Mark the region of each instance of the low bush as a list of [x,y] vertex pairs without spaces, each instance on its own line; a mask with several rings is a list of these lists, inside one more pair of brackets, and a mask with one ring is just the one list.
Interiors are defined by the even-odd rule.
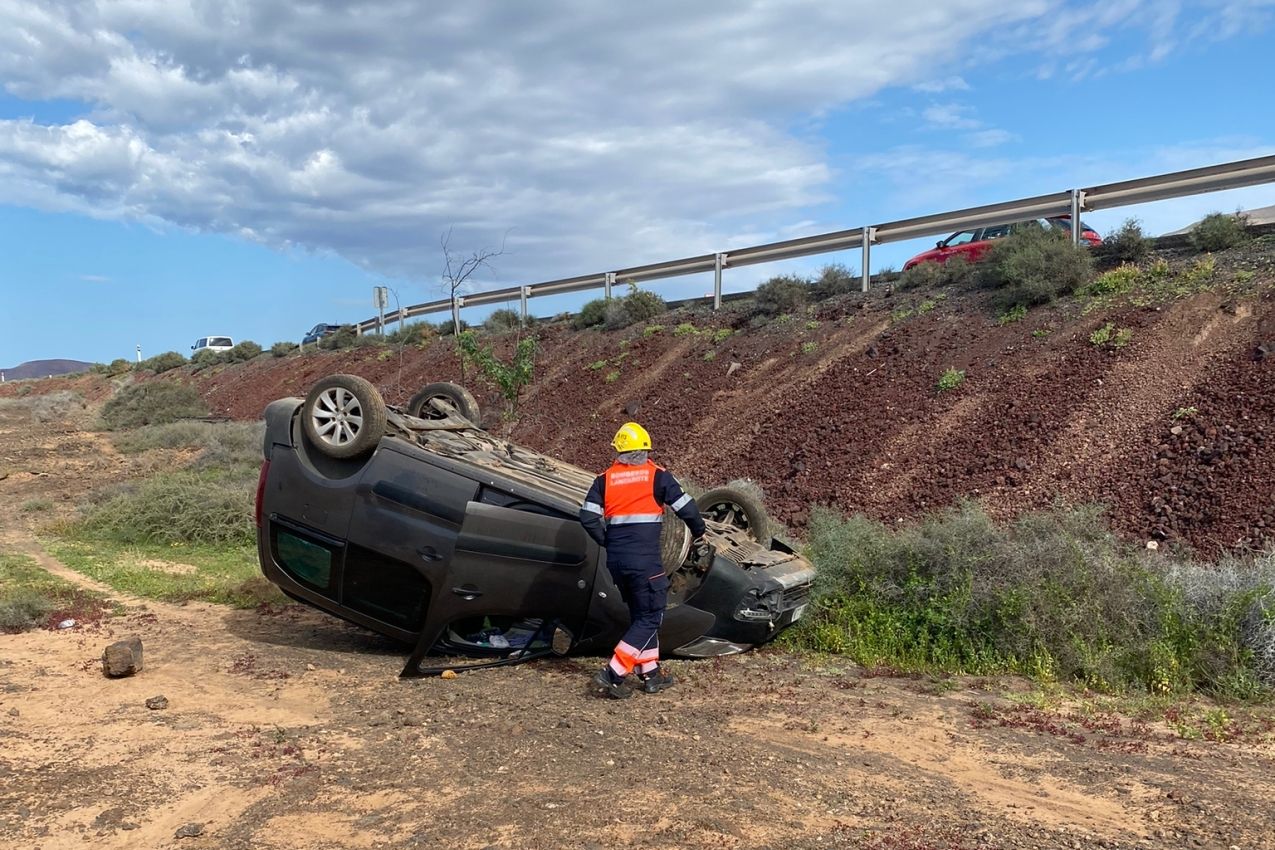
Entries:
[[0,633],[15,633],[24,631],[67,616],[78,620],[93,619],[105,609],[105,602],[99,595],[81,589],[66,581],[52,575],[27,556],[0,554]]
[[1047,302],[1078,289],[1092,278],[1093,260],[1089,250],[1073,244],[1064,233],[1036,228],[1025,228],[997,242],[976,269],[978,286],[997,290],[996,303],[1004,310],[1020,304],[1028,307]]
[[820,300],[859,291],[860,287],[860,279],[849,271],[843,264],[830,264],[822,268],[819,275],[811,285],[813,298]]
[[965,381],[965,371],[952,368],[947,368],[937,381],[937,391],[941,393],[955,388]]
[[754,312],[759,315],[770,317],[794,313],[805,307],[812,289],[805,279],[792,275],[780,275],[771,278],[759,286],[755,293]]
[[192,465],[193,468],[223,468],[258,469],[262,459],[263,422],[220,422],[183,421],[142,427],[117,433],[111,438],[117,450],[125,454],[135,454],[154,449],[198,448],[202,450]]
[[1108,234],[1096,250],[1097,255],[1105,260],[1120,263],[1136,263],[1142,260],[1149,254],[1153,243],[1143,232],[1139,221],[1134,218],[1127,218],[1120,228]]
[[358,339],[358,335],[353,325],[343,325],[338,330],[319,339],[317,343],[318,347],[325,350],[341,350],[354,347]]
[[221,355],[225,363],[248,362],[263,353],[260,345],[252,341],[244,341],[237,344]]
[[286,356],[294,351],[298,350],[298,344],[286,341],[281,341],[273,344],[270,349],[271,355],[277,358]]
[[109,363],[106,367],[106,373],[112,377],[124,374],[133,368],[133,363],[124,358],[117,358]]
[[1191,245],[1197,250],[1211,252],[1223,250],[1237,246],[1247,241],[1249,237],[1246,227],[1247,218],[1238,213],[1231,215],[1220,213],[1212,213],[1200,221],[1191,229],[1190,236]]
[[79,534],[99,537],[122,544],[164,543],[169,544],[250,545],[255,539],[253,512],[255,474],[250,468],[231,470],[183,470],[162,473],[136,483],[122,486],[89,508],[75,530]]
[[863,665],[885,664],[901,669],[988,673],[1012,671],[1047,680],[1074,680],[1099,690],[1139,689],[1154,692],[1204,691],[1234,698],[1253,698],[1275,683],[1275,555],[1222,569],[1177,563],[1121,542],[1107,530],[1099,508],[1060,508],[999,525],[974,503],[964,503],[915,524],[892,528],[861,516],[846,518],[826,509],[815,510],[809,528],[810,553],[819,569],[810,616],[786,640],[815,650],[845,654]]
[[[457,323],[449,318],[438,323],[435,327],[438,335],[442,337],[455,336]],[[470,329],[470,324],[462,318],[459,322],[459,329],[462,333]]]
[[920,264],[902,272],[895,285],[901,290],[922,289],[932,289],[953,286],[969,286],[975,281],[974,266],[961,256],[954,256],[945,263],[928,262]]
[[193,354],[190,361],[195,368],[194,371],[198,371],[220,363],[224,362],[218,352],[213,351],[206,349],[202,349]]
[[101,416],[104,424],[110,430],[118,430],[175,421],[179,419],[205,417],[208,413],[207,406],[194,388],[165,381],[147,381],[123,388],[103,405]]
[[573,326],[579,330],[600,326],[605,323],[609,299],[594,299],[584,304],[573,320]]
[[654,293],[632,286],[628,294],[607,304],[605,312],[605,327],[610,330],[620,329],[639,322],[649,321],[667,311],[667,306],[663,298]]
[[134,368],[139,371],[150,371],[157,374],[184,366],[187,362],[186,357],[178,352],[169,351],[144,360],[137,364]]
[[399,328],[385,338],[392,345],[409,345],[424,346],[431,340],[439,335],[438,328],[433,324],[426,322],[416,322]]
[[523,328],[523,321],[519,312],[511,309],[503,308],[493,311],[482,324],[485,330],[498,333]]
[[532,381],[534,373],[534,365],[537,342],[533,336],[526,336],[518,341],[510,361],[506,363],[497,357],[490,346],[480,344],[475,332],[467,330],[460,335],[457,341],[464,358],[475,366],[482,377],[498,389],[506,403],[506,416],[512,418],[517,413],[517,404],[523,388]]

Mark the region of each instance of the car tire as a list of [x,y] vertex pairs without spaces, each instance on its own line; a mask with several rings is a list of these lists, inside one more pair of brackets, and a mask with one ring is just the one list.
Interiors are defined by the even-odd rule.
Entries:
[[443,419],[446,415],[439,412],[430,402],[437,400],[453,408],[457,414],[470,421],[477,427],[481,427],[481,413],[478,403],[471,393],[462,386],[449,382],[436,382],[425,386],[408,401],[406,412],[413,417],[429,420]]
[[302,426],[306,437],[323,455],[338,459],[356,458],[373,450],[386,431],[386,406],[380,394],[370,382],[358,376],[337,374],[323,378],[312,387],[305,400],[302,411]]
[[757,498],[737,488],[729,487],[721,487],[707,491],[695,500],[704,518],[731,525],[747,532],[754,541],[766,546],[771,543],[771,529],[768,515]]

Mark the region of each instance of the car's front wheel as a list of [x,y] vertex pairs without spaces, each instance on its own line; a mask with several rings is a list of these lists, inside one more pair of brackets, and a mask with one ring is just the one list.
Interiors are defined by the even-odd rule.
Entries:
[[311,389],[304,402],[302,413],[304,434],[317,449],[327,456],[340,459],[354,458],[372,451],[386,431],[386,406],[380,394],[372,384],[361,377],[350,375],[332,375],[318,381]]
[[706,492],[696,499],[696,503],[705,519],[727,524],[745,531],[754,541],[768,547],[771,542],[770,520],[759,499],[740,489],[732,487],[719,487]]

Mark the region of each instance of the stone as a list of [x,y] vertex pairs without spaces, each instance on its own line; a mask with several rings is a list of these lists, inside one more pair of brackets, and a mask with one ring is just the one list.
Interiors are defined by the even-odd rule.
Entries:
[[20,712],[18,708],[14,707],[11,707],[8,712],[9,716],[16,717],[20,717]]
[[103,656],[103,667],[105,675],[112,678],[129,676],[139,672],[143,669],[143,652],[141,639],[135,635],[111,644],[105,649]]
[[175,838],[186,838],[197,837],[203,834],[204,830],[204,824],[196,822],[192,822],[183,825],[177,829],[174,835]]
[[146,700],[145,703],[146,708],[153,710],[162,710],[168,708],[169,702],[165,696],[161,695],[157,695]]
[[729,366],[726,374],[728,378],[733,375],[742,368],[742,364],[736,361],[732,361]]

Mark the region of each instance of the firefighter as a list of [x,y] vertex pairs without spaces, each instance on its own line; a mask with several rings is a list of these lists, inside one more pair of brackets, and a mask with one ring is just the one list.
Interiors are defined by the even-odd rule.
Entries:
[[657,634],[663,618],[670,581],[664,572],[661,555],[661,532],[664,506],[669,506],[690,529],[697,547],[701,545],[706,526],[693,499],[684,493],[674,476],[648,459],[652,440],[644,428],[630,421],[620,428],[611,442],[617,453],[616,462],[594,481],[580,513],[580,522],[591,537],[606,550],[606,565],[628,605],[631,619],[629,628],[615,648],[609,663],[593,677],[591,684],[600,695],[621,700],[632,695],[625,679],[634,672],[645,693],[656,693],[673,685],[673,676],[660,668]]

